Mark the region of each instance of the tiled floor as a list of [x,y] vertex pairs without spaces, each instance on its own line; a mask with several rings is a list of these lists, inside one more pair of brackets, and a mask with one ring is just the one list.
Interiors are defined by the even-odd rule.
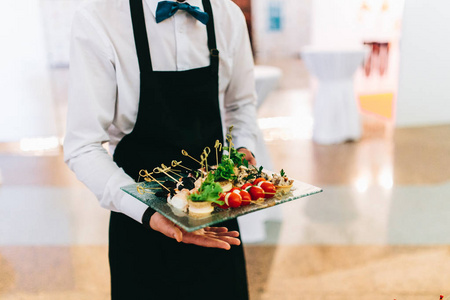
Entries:
[[[281,206],[282,222],[272,221],[266,223],[267,237],[265,241],[246,245],[246,253],[251,296],[252,300],[278,299],[375,300],[438,300],[440,294],[450,297],[450,143],[450,125],[423,128],[393,129],[390,123],[371,116],[364,116],[364,137],[358,142],[327,146],[314,144],[311,140],[311,100],[304,68],[299,60],[287,62],[273,62],[284,69],[285,74],[279,90],[270,96],[260,110],[260,120],[275,169],[284,168],[290,176],[324,188],[323,194],[301,199]],[[0,187],[0,300],[109,299],[109,284],[107,258],[107,231],[108,213],[100,208],[95,199],[76,179],[63,163],[61,153],[54,152],[46,156],[34,156],[21,152],[18,144],[0,144],[0,168],[4,182]],[[55,92],[64,95],[64,85],[60,81]],[[60,95],[58,111],[64,110],[64,97]]]

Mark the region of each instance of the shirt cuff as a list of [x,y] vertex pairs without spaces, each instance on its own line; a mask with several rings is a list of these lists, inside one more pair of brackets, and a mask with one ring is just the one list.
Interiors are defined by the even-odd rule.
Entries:
[[121,200],[121,212],[126,215],[133,219],[142,224],[142,217],[144,213],[148,208],[149,206],[138,200],[130,195],[126,194],[125,193]]

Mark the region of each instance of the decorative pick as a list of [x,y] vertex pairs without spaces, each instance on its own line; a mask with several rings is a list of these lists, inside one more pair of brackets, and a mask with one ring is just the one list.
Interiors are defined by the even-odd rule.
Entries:
[[148,171],[143,169],[142,168],[139,172],[139,177],[137,181],[140,182],[141,177],[145,179],[144,180],[148,182],[149,181],[148,178],[150,174],[154,174],[152,173],[148,173]]
[[163,169],[163,170],[171,173],[181,178],[184,177],[179,174],[174,171],[176,170],[172,170],[171,167],[168,167],[163,164],[161,165]]
[[153,173],[148,173],[148,171],[143,169],[141,170],[140,170],[139,174],[140,176],[145,178],[150,176],[150,175],[154,173],[152,172]]
[[[170,193],[170,190],[166,187],[159,181],[152,176],[150,175],[154,173],[153,172],[149,173],[148,172],[147,170],[142,170],[139,172],[140,176],[144,177],[144,179],[148,182],[155,182],[165,189]],[[144,189],[141,185],[138,185],[137,188],[138,192],[141,193],[142,189],[145,191],[145,187]]]
[[179,181],[167,173],[168,170],[167,169],[163,169],[159,167],[155,167],[157,168],[154,168],[153,172],[156,174],[158,174],[162,173],[176,182],[177,182]]
[[149,190],[158,189],[159,189],[159,187],[157,188],[147,188],[143,186],[145,185],[141,184],[137,186],[137,190],[139,194],[143,194],[147,193],[154,194],[156,194],[152,192]]
[[208,172],[208,164],[207,159],[211,151],[209,147],[205,147],[201,156],[201,160],[202,166],[204,162],[205,166],[206,172]]
[[216,152],[216,161],[217,165],[219,164],[218,159],[218,151],[222,151],[222,145],[219,140],[216,140],[214,147]]
[[138,178],[143,177],[145,181],[150,182],[155,181],[159,181],[155,179],[150,175],[154,173],[153,172],[149,173],[148,172],[147,170],[140,170],[139,175],[140,177]]
[[172,167],[178,167],[178,166],[183,168],[187,170],[192,172],[193,170],[182,165],[181,166],[182,161],[177,162],[176,160],[173,160],[171,164]]
[[188,157],[195,161],[201,165],[201,162],[189,155],[186,150],[183,149],[181,152],[182,154],[183,155]]
[[150,178],[157,183],[162,187],[168,191],[169,193],[171,192],[170,189],[169,189],[165,186],[159,181],[150,175]]

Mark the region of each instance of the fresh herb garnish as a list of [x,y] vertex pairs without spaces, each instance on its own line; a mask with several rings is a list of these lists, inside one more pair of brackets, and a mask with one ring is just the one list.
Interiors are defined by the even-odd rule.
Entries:
[[188,199],[195,202],[212,202],[216,203],[220,205],[224,205],[223,201],[217,200],[220,198],[220,194],[223,191],[219,183],[214,182],[214,175],[211,173],[209,173],[205,180],[202,184],[198,191],[198,193],[193,193],[188,196]]
[[[238,152],[235,148],[231,147],[223,147],[223,149],[229,153],[229,157],[234,163],[237,167],[238,167],[245,164],[244,160],[245,154],[243,153]],[[248,160],[246,166],[248,167]]]
[[244,166],[247,168],[249,167],[249,163],[247,159],[246,161],[245,157],[242,161]]
[[252,165],[252,166],[256,171],[257,169],[257,176],[255,177],[262,177],[263,166],[261,166],[258,168],[256,168],[256,167]]
[[257,176],[254,174],[249,174],[249,175],[243,178],[246,183],[248,181],[255,178]]
[[286,175],[285,171],[282,169],[281,170],[280,175],[282,176],[280,177],[285,177]]
[[259,170],[258,171],[258,175],[262,175],[263,167],[264,166],[260,166]]
[[214,179],[215,181],[226,180],[233,180],[237,177],[236,176],[234,172],[234,168],[235,166],[233,161],[229,158],[223,155],[221,163],[220,162],[218,166],[214,173]]

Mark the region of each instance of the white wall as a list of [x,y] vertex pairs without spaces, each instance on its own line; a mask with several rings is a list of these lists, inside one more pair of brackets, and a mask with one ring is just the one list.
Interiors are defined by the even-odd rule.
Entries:
[[450,0],[413,0],[405,3],[401,44],[399,91],[397,105],[396,122],[398,126],[410,126],[429,125],[450,123]]
[[[401,17],[403,9],[404,0],[312,0],[312,28],[311,41],[313,45],[328,46],[348,46],[354,44],[360,45],[364,41],[390,42],[397,39],[398,27]],[[383,5],[387,5],[384,10]],[[366,8],[363,9],[364,4]]]
[[[252,0],[253,30],[256,56],[261,60],[269,58],[273,59],[275,57],[298,56],[300,51],[301,47],[310,43],[311,9],[311,0]],[[282,31],[269,31],[269,4],[277,3],[281,5],[282,25]]]
[[311,40],[312,44],[321,46],[340,45],[359,44],[359,34],[357,31],[357,18],[359,6],[357,0],[345,0],[341,1],[331,0],[313,0],[312,7],[312,28]]
[[47,55],[44,37],[41,12],[38,0],[0,0],[0,36],[2,43],[0,50],[0,80],[1,84],[0,115],[0,142],[16,141],[25,137],[57,135],[54,106],[50,82],[50,74],[47,59]]

